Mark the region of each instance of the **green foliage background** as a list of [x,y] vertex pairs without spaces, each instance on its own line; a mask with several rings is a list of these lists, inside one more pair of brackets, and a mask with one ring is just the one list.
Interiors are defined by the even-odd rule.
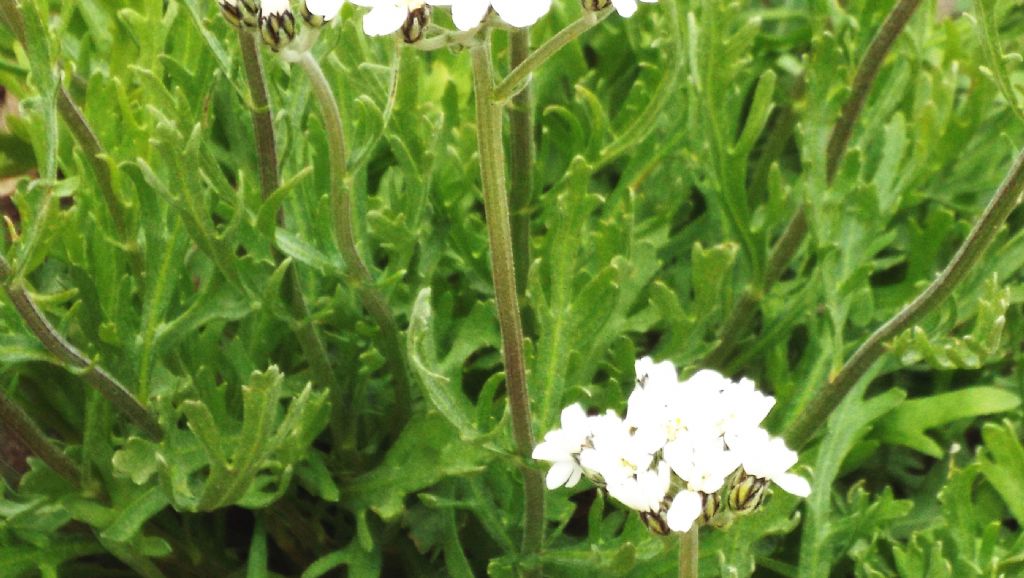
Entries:
[[[394,388],[371,320],[361,308],[331,234],[327,145],[320,113],[301,72],[265,51],[284,186],[264,203],[260,197],[255,146],[237,40],[212,1],[148,0],[55,2],[24,0],[28,47],[0,30],[0,84],[23,101],[21,114],[6,116],[0,173],[19,178],[3,250],[57,330],[118,377],[159,416],[166,438],[149,441],[37,342],[5,297],[0,302],[0,384],[81,468],[77,489],[36,459],[21,477],[8,454],[0,502],[0,576],[320,576],[344,566],[350,576],[508,576],[543,561],[546,576],[673,576],[676,541],[659,537],[586,485],[547,494],[548,532],[541,560],[519,556],[523,488],[509,431],[481,198],[468,55],[460,51],[423,54],[364,36],[351,5],[313,48],[338,96],[351,147],[359,247],[405,331],[414,372],[414,416],[396,436]],[[945,265],[1024,144],[1020,57],[1024,12],[1016,1],[980,0],[946,9],[925,1],[885,62],[834,183],[825,185],[825,146],[863,51],[894,2],[663,0],[626,21],[614,15],[560,53],[534,77],[538,146],[531,228],[533,255],[524,307],[529,382],[536,434],[552,429],[565,404],[621,409],[633,384],[633,361],[646,353],[694,370],[723,338],[738,345],[720,370],[751,377],[780,400],[768,426],[779,432],[868,334],[914,296]],[[1024,447],[1021,442],[1024,233],[1015,214],[979,266],[945,306],[891,344],[892,352],[854,389],[801,460],[815,490],[805,503],[778,491],[761,513],[701,534],[701,576],[1019,576],[1024,574]],[[768,250],[801,201],[807,206],[812,231],[791,268],[763,299],[752,335],[716,334],[744,287],[764,271]],[[89,163],[56,115],[55,83],[62,81],[106,149],[128,235],[120,235]],[[287,269],[295,270],[335,367],[336,384],[313,371],[294,334],[299,324],[284,301]],[[580,15],[578,4],[562,0],[532,31],[536,45]],[[497,33],[496,57],[504,61],[504,35]]]

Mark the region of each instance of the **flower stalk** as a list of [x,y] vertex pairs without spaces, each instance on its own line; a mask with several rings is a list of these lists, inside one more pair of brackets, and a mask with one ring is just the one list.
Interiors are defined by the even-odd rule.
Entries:
[[322,112],[332,161],[331,166],[331,201],[335,234],[339,249],[348,271],[348,276],[358,295],[363,306],[380,329],[380,345],[395,384],[396,412],[394,423],[396,432],[403,427],[411,415],[411,389],[409,369],[398,325],[383,294],[377,288],[372,274],[360,255],[356,245],[352,215],[352,203],[347,165],[348,159],[341,116],[332,89],[319,64],[309,51],[299,54],[297,61],[309,79],[315,96]]
[[22,282],[14,278],[13,272],[7,260],[0,255],[0,281],[15,309],[44,347],[73,372],[79,375],[146,433],[150,437],[156,440],[162,439],[163,432],[157,420],[135,396],[111,374],[105,369],[88,358],[57,332],[22,286]]
[[[237,33],[242,55],[244,68],[251,98],[250,109],[254,130],[262,200],[267,200],[280,184],[278,160],[270,99],[256,37],[247,28],[238,28]],[[285,301],[294,320],[296,337],[310,367],[312,380],[331,392],[334,417],[330,425],[334,443],[340,447],[344,420],[344,399],[322,338],[312,322],[297,270],[294,266],[287,269],[285,283]],[[277,221],[282,224],[284,217],[283,210],[278,210]],[[275,258],[281,257],[275,249]]]
[[[508,113],[510,132],[509,177],[509,207],[511,215],[512,240],[517,292],[521,299],[526,293],[530,260],[530,207],[533,184],[533,168],[535,153],[533,122],[532,92],[528,83],[512,100]],[[530,53],[530,35],[528,29],[517,29],[509,32],[509,67],[514,70],[528,58]]]
[[0,391],[0,420],[7,432],[11,432],[24,443],[25,447],[34,455],[44,462],[55,472],[74,486],[79,486],[81,475],[75,463],[56,447],[39,427],[23,409]]
[[679,563],[678,574],[679,578],[697,578],[699,575],[698,569],[699,553],[698,549],[699,541],[699,527],[695,524],[689,531],[680,535],[679,540]]
[[609,6],[598,12],[587,11],[578,19],[558,32],[535,50],[512,70],[493,90],[492,98],[495,102],[504,103],[524,89],[528,82],[530,75],[561,49],[598,24],[611,14],[613,8]]
[[[482,186],[491,257],[492,271],[502,344],[513,435],[518,453],[525,459],[530,459],[534,444],[525,368],[522,326],[516,286],[515,261],[513,255],[513,243],[505,178],[505,160],[500,99],[494,98],[493,73],[489,33],[485,32],[482,42],[471,49]],[[543,482],[540,472],[524,465],[520,468],[524,478],[525,507],[523,555],[538,554],[543,541],[544,519]],[[541,574],[539,567],[534,572]]]
[[[887,55],[895,41],[919,6],[921,0],[900,0],[887,17],[869,45],[855,75],[850,95],[830,136],[826,151],[826,182],[831,185],[845,155],[851,135],[875,80]],[[782,235],[772,247],[762,279],[744,292],[728,316],[720,334],[724,339],[703,361],[704,365],[711,367],[722,367],[733,354],[740,341],[748,332],[756,317],[756,312],[761,301],[783,274],[802,244],[808,232],[806,208],[802,203],[787,225]]]
[[886,351],[884,344],[910,327],[946,300],[978,261],[1010,214],[1018,206],[1024,187],[1024,151],[1022,151],[983,213],[948,265],[932,283],[910,303],[875,331],[854,353],[831,380],[823,387],[785,430],[784,437],[790,446],[798,449],[807,443],[854,385]]

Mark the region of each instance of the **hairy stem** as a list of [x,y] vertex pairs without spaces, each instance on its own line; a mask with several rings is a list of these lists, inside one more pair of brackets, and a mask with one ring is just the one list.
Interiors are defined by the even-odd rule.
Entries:
[[[255,137],[262,198],[264,202],[280,185],[276,141],[269,95],[257,40],[251,31],[239,28],[237,32],[251,100],[251,114]],[[285,300],[295,323],[294,330],[299,344],[310,366],[312,381],[331,391],[334,416],[330,425],[335,445],[340,444],[343,425],[345,404],[324,342],[312,321],[297,270],[294,266],[287,268],[285,283]],[[279,210],[277,219],[280,224],[284,219],[283,210]],[[279,253],[275,250],[275,258],[280,258]]]
[[331,200],[336,241],[346,265],[350,282],[354,285],[363,306],[379,327],[381,347],[396,386],[396,415],[393,421],[396,431],[401,429],[411,416],[411,390],[409,368],[398,325],[383,294],[378,289],[371,273],[359,253],[356,244],[352,219],[352,203],[347,172],[347,155],[341,115],[329,83],[317,61],[309,52],[304,52],[298,62],[310,80],[314,93],[322,112],[327,133],[331,160]]
[[695,523],[689,531],[680,535],[679,540],[679,557],[678,578],[696,578],[699,576],[698,565],[699,526]]
[[0,391],[0,420],[7,432],[11,432],[19,438],[30,452],[44,462],[55,472],[74,486],[79,486],[81,475],[75,463],[56,447],[45,434],[24,410]]
[[492,97],[496,102],[504,103],[526,87],[530,75],[561,49],[598,24],[612,12],[612,8],[608,7],[599,12],[586,11],[581,17],[546,41],[519,64],[494,88]]
[[947,299],[980,258],[1010,214],[1018,204],[1024,187],[1024,151],[1022,151],[987,207],[946,268],[921,294],[873,333],[846,362],[839,371],[815,396],[783,433],[790,448],[800,449],[825,422],[832,411],[855,384],[885,352],[885,343],[911,326]]
[[[499,322],[514,440],[519,454],[526,459],[530,458],[534,445],[529,398],[526,380],[522,327],[516,285],[515,266],[508,200],[506,194],[505,167],[500,100],[493,98],[493,73],[489,35],[482,42],[471,49],[476,107],[478,141],[485,212],[491,256],[492,272]],[[523,466],[521,470],[524,477],[525,509],[523,555],[537,554],[542,546],[544,511],[542,475],[539,470]],[[535,575],[540,575],[541,571],[538,567]]]
[[[830,136],[826,154],[826,181],[831,184],[846,152],[853,129],[885,58],[898,36],[920,4],[920,0],[901,0],[890,13],[872,40],[859,65],[851,89],[851,93]],[[801,205],[788,223],[783,234],[772,247],[763,278],[744,292],[727,318],[720,333],[723,341],[703,360],[706,366],[721,367],[733,353],[741,340],[748,332],[755,319],[760,302],[784,272],[800,247],[808,232],[808,225],[805,205]]]
[[[530,206],[533,184],[533,168],[535,153],[533,122],[532,92],[528,84],[512,99],[509,111],[510,141],[509,168],[509,207],[511,215],[512,240],[517,292],[519,297],[524,297],[527,285],[530,259]],[[528,29],[518,29],[509,33],[510,50],[509,55],[510,68],[514,70],[528,58],[530,53],[530,37]]]
[[266,84],[263,66],[256,38],[250,30],[239,27],[237,34],[241,50],[245,72],[251,99],[251,114],[254,130],[262,196],[265,201],[278,187],[280,179],[273,121],[268,89]]
[[12,270],[6,259],[0,256],[0,282],[16,310],[32,332],[51,353],[98,391],[120,411],[130,419],[150,437],[158,440],[162,438],[163,432],[156,418],[109,372],[89,359],[59,334],[21,285],[21,281],[12,278]]

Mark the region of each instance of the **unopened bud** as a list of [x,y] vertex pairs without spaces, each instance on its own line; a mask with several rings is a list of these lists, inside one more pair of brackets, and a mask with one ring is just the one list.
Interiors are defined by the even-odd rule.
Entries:
[[402,36],[406,43],[412,44],[422,39],[427,25],[430,19],[430,7],[425,4],[417,8],[410,10],[407,18],[401,29]]

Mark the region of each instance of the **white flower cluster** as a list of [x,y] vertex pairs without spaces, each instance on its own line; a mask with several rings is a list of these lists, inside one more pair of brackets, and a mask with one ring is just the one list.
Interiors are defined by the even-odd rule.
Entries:
[[654,363],[648,356],[636,362],[637,384],[629,399],[625,419],[612,412],[589,417],[578,403],[567,407],[561,412],[561,428],[549,432],[533,451],[533,459],[552,462],[546,481],[549,489],[574,486],[584,475],[621,503],[640,512],[648,526],[661,533],[688,531],[694,523],[707,523],[727,505],[733,514],[741,515],[752,511],[761,504],[768,482],[774,482],[785,491],[805,498],[810,492],[808,481],[787,471],[797,463],[797,455],[779,438],[772,438],[760,425],[774,405],[775,398],[761,394],[748,378],[735,382],[712,370],[702,370],[680,383],[672,362]]
[[[370,9],[363,17],[363,28],[365,33],[372,36],[388,35],[400,31],[407,42],[416,42],[422,37],[432,7],[444,6],[451,9],[453,22],[459,30],[468,31],[480,25],[491,10],[507,24],[514,27],[530,27],[551,10],[552,0],[348,0],[353,4]],[[295,20],[291,8],[291,0],[217,0],[224,16],[236,26],[258,26],[265,42],[277,51],[293,40],[296,34]],[[336,17],[346,0],[303,0],[302,13],[307,23],[316,28]],[[601,11],[612,5],[621,16],[628,17],[637,11],[637,0],[581,0],[583,7],[591,11]],[[649,3],[659,0],[638,0]]]

